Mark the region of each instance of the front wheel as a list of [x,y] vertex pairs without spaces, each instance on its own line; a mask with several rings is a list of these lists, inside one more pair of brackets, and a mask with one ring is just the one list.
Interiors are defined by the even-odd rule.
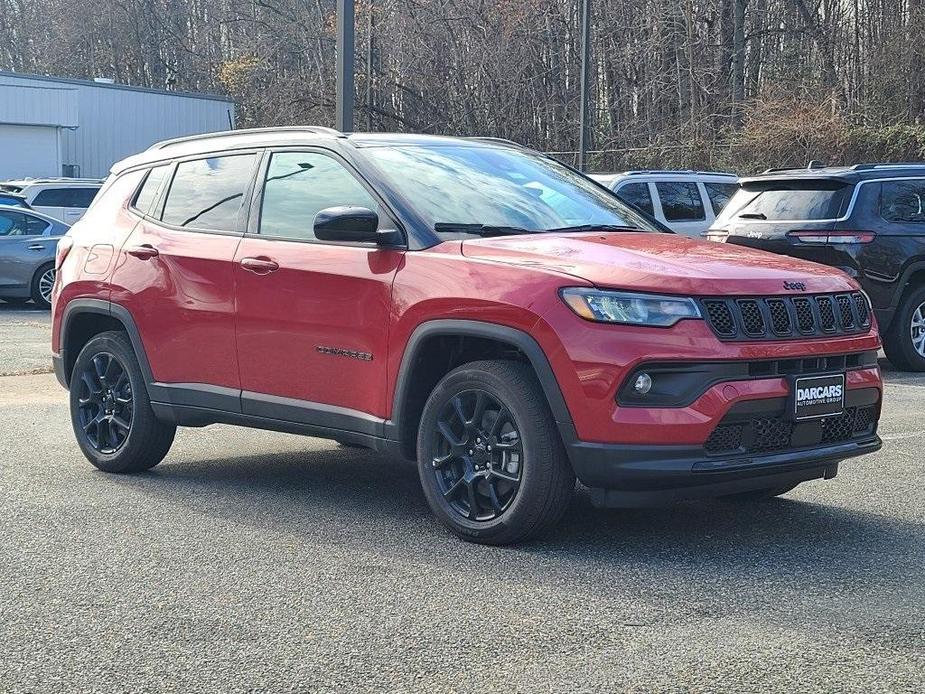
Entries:
[[432,511],[445,526],[465,540],[497,545],[514,543],[530,539],[556,523],[565,512],[576,481],[543,392],[529,366],[514,361],[481,361],[462,365],[441,379],[424,406],[418,439],[418,468],[425,496]]
[[159,421],[151,408],[144,379],[130,341],[124,332],[113,331],[99,334],[88,341],[77,357],[69,383],[72,425],[79,445],[86,458],[96,467],[106,472],[119,473],[139,472],[157,465],[167,453],[173,441],[176,427]]
[[925,286],[920,286],[910,291],[904,296],[888,329],[883,336],[884,350],[888,359],[897,369],[911,371],[925,371]]

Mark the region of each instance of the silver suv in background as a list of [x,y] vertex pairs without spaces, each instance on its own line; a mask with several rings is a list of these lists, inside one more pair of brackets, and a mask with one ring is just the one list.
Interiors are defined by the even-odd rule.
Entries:
[[10,303],[24,303],[31,298],[38,307],[49,308],[55,276],[55,258],[57,241],[68,232],[69,226],[58,220],[38,212],[14,206],[0,205],[0,299]]
[[609,174],[591,174],[591,178],[606,186],[621,198],[646,212],[675,232],[688,236],[699,237],[711,227],[716,217],[738,189],[738,176],[730,173],[695,171],[641,170]]
[[0,182],[0,192],[20,194],[29,206],[41,213],[70,225],[76,223],[84,214],[103,184],[99,179],[49,178],[45,179],[25,179]]

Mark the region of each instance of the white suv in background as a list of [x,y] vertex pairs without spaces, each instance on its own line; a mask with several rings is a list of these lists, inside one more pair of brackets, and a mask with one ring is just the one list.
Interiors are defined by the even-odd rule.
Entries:
[[690,171],[646,170],[611,174],[589,174],[592,178],[616,193],[620,198],[643,210],[674,231],[687,236],[699,237],[709,229],[716,217],[738,189],[738,178],[735,174],[714,172]]
[[72,225],[81,218],[104,183],[97,179],[47,178],[45,179],[26,179],[0,182],[0,191],[19,194],[24,197],[26,202],[35,210],[67,224]]

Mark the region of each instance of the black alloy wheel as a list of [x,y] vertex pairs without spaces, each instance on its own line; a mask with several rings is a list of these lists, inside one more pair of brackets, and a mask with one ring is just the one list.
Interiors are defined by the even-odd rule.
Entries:
[[78,390],[78,420],[91,447],[100,453],[109,454],[115,453],[126,441],[131,430],[133,413],[133,395],[128,373],[124,365],[112,353],[102,352],[95,355],[80,372],[76,386]]
[[499,400],[486,391],[473,389],[460,392],[445,402],[437,418],[435,449],[437,453],[432,462],[438,488],[451,508],[457,513],[472,521],[490,521],[496,519],[510,507],[520,488],[524,453],[521,434],[513,415]]
[[512,360],[484,360],[465,363],[446,374],[434,387],[421,412],[417,443],[418,471],[426,501],[439,521],[462,539],[485,544],[502,545],[525,541],[542,533],[557,523],[568,506],[576,481],[554,418],[544,393],[530,365]]

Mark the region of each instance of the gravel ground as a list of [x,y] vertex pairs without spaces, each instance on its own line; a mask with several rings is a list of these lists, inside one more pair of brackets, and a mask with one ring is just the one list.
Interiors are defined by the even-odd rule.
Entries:
[[27,373],[47,373],[51,371],[50,352],[50,311],[35,308],[30,304],[19,306],[9,305],[0,300],[0,376]]
[[[318,440],[221,426],[181,430],[166,462],[143,476],[119,477],[98,472],[83,459],[72,439],[64,394],[50,374],[0,377],[0,692],[570,691],[923,691],[925,684],[925,491],[923,476],[925,378],[890,373],[882,431],[884,451],[843,464],[838,479],[805,484],[779,501],[743,506],[714,502],[651,510],[597,511],[579,490],[561,527],[541,541],[517,548],[489,548],[464,544],[439,529],[426,508],[413,467]],[[5,336],[0,353],[8,364],[9,338]],[[22,330],[31,335],[31,313]]]

